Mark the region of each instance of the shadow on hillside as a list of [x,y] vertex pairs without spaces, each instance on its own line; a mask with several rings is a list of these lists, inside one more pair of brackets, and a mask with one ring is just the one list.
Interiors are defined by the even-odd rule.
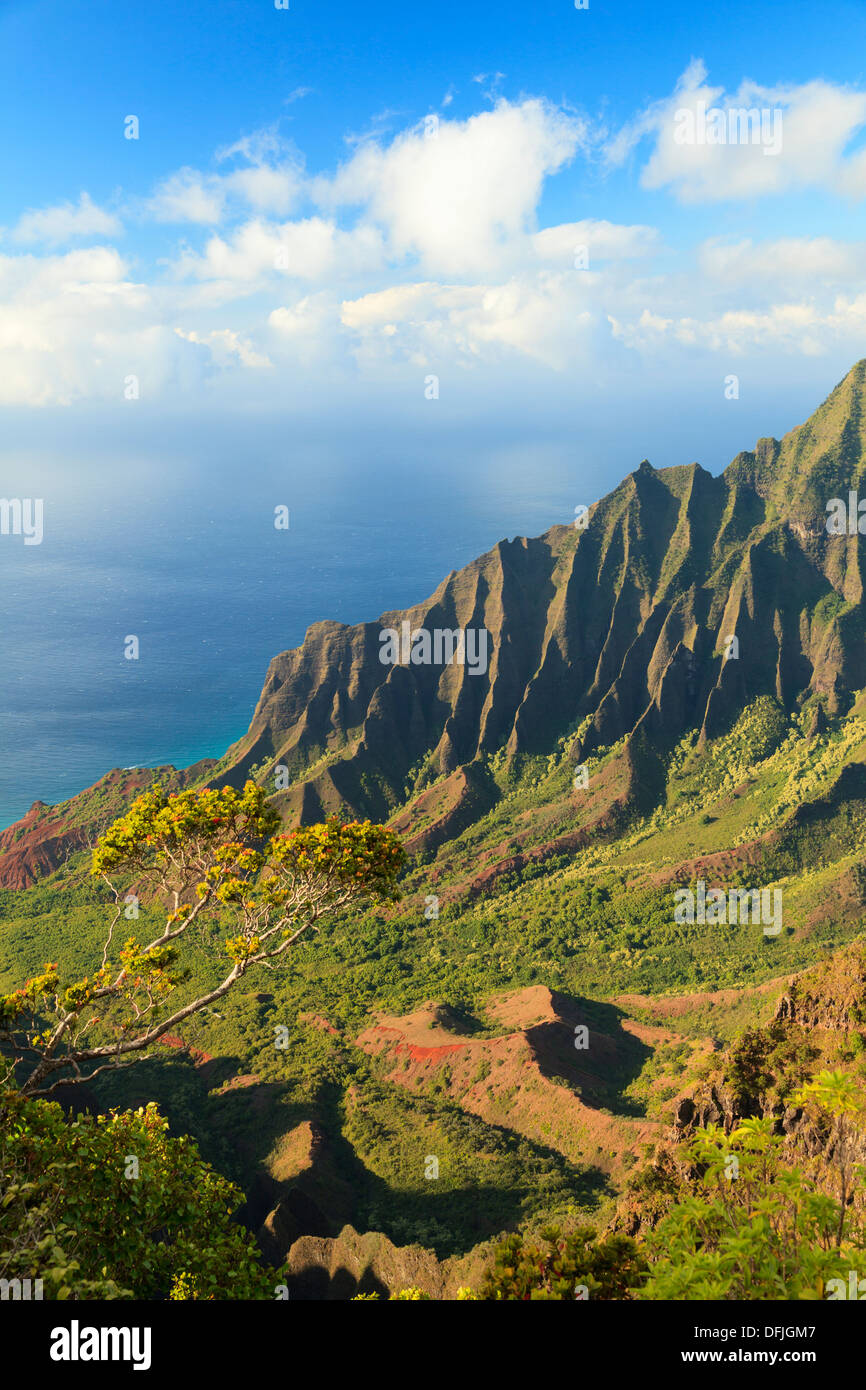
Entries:
[[117,1073],[105,1073],[87,1085],[91,1096],[96,1098],[99,1110],[135,1108],[154,1102],[169,1122],[173,1135],[189,1134],[196,1140],[204,1160],[247,1190],[278,1137],[309,1116],[309,1104],[291,1103],[287,1086],[281,1082],[258,1082],[219,1092],[219,1088],[245,1071],[243,1059],[225,1054],[198,1066],[188,1054],[152,1055]]
[[642,1117],[646,1112],[645,1104],[625,1094],[628,1087],[638,1078],[653,1055],[653,1048],[622,1026],[628,1016],[624,1010],[613,1004],[553,993],[557,1018],[530,1026],[526,1031],[535,1059],[543,1075],[560,1080],[579,1095],[586,1105],[599,1109],[606,1109],[621,1117]]
[[332,1273],[321,1265],[310,1265],[289,1277],[288,1282],[292,1299],[299,1301],[349,1301],[357,1294],[377,1294],[382,1300],[388,1300],[390,1296],[389,1288],[368,1268],[358,1278],[342,1265]]
[[[336,1237],[347,1222],[361,1231],[379,1231],[396,1245],[419,1244],[443,1257],[465,1254],[480,1242],[518,1226],[538,1200],[540,1187],[548,1186],[552,1201],[592,1209],[609,1190],[608,1179],[598,1168],[576,1168],[556,1152],[532,1142],[530,1152],[519,1152],[528,1142],[507,1129],[487,1124],[479,1142],[501,1166],[501,1180],[458,1185],[427,1183],[417,1187],[399,1186],[371,1170],[342,1132],[342,1089],[336,1083],[323,1086],[315,1101],[293,1102],[290,1087],[281,1082],[257,1082],[216,1093],[216,1089],[243,1070],[242,1059],[226,1055],[197,1066],[187,1054],[148,1057],[120,1074],[105,1074],[91,1083],[97,1109],[134,1108],[154,1101],[176,1134],[191,1134],[206,1161],[245,1190],[246,1201],[235,1217],[257,1235],[266,1260],[277,1267],[300,1236]],[[312,1119],[317,1133],[314,1161],[297,1176],[278,1182],[263,1165],[279,1141],[297,1126]],[[352,1276],[343,1269],[332,1277],[321,1267],[311,1275],[331,1291],[298,1296],[344,1298]],[[362,1282],[361,1292],[379,1291]]]
[[[437,1112],[443,1128],[456,1146],[451,1156],[452,1172],[444,1165],[439,1181],[399,1182],[400,1155],[394,1172],[393,1139],[383,1134],[381,1148],[368,1154],[368,1163],[388,1162],[392,1177],[385,1179],[363,1160],[341,1130],[341,1097],[338,1088],[333,1088],[322,1111],[330,1157],[353,1193],[353,1222],[357,1229],[381,1232],[396,1245],[417,1244],[434,1251],[440,1259],[466,1253],[480,1242],[507,1230],[516,1229],[546,1190],[553,1205],[571,1203],[590,1212],[611,1191],[607,1175],[595,1167],[572,1164],[557,1151],[505,1128],[443,1105]],[[481,1154],[482,1165],[491,1164],[487,1181],[466,1182],[467,1172],[462,1166],[460,1130],[451,1124],[468,1127],[461,1137],[467,1164]],[[405,1156],[416,1178],[426,1159],[422,1151]],[[497,1181],[492,1181],[494,1166],[498,1170]]]

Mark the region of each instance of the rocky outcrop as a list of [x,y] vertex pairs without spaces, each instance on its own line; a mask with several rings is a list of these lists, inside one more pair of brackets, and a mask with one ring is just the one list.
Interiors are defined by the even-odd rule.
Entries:
[[384,1297],[403,1288],[418,1287],[435,1299],[444,1297],[445,1281],[442,1268],[435,1254],[418,1246],[397,1247],[383,1234],[372,1232],[360,1234],[351,1226],[346,1226],[337,1238],[303,1237],[291,1245],[286,1264],[287,1280],[291,1297],[307,1300],[348,1300],[358,1293],[377,1293]]
[[[771,1022],[762,1028],[747,1029],[738,1042],[722,1055],[712,1073],[674,1101],[671,1130],[657,1149],[641,1185],[641,1199],[628,1196],[621,1202],[613,1225],[634,1235],[643,1227],[654,1223],[664,1211],[666,1202],[699,1176],[684,1147],[699,1128],[713,1125],[729,1133],[746,1117],[772,1119],[776,1133],[784,1135],[790,1163],[805,1166],[822,1188],[837,1195],[839,1179],[835,1166],[843,1153],[847,1163],[866,1163],[866,1124],[863,1116],[850,1117],[842,1124],[811,1107],[795,1103],[796,1090],[820,1070],[835,1069],[858,1056],[866,1042],[866,946],[859,941],[792,979],[779,999]],[[859,1189],[853,1199],[862,1207],[865,1198]]]
[[[816,735],[866,682],[866,640],[857,538],[829,535],[824,524],[829,498],[846,494],[866,468],[863,400],[866,362],[858,364],[808,422],[780,440],[763,440],[715,479],[696,464],[655,471],[646,460],[618,488],[591,508],[585,529],[556,525],[539,539],[506,541],[445,580],[427,601],[354,628],[331,622],[313,624],[302,646],[275,658],[248,733],[227,755],[218,777],[235,781],[262,761],[286,767],[293,785],[280,794],[286,815],[312,821],[341,806],[382,819],[419,793],[418,843],[432,847],[489,805],[471,768],[502,748],[510,759],[549,750],[562,735],[580,725],[576,761],[630,734],[644,734],[644,747],[660,749],[692,727],[714,737],[758,695],[771,695],[790,708],[814,695],[820,698],[814,718]],[[382,665],[380,634],[407,624],[413,630],[485,628],[489,635],[488,665],[474,674],[459,664]],[[444,775],[451,781],[436,807],[426,803],[425,781]]]
[[304,1237],[296,1241],[289,1252],[286,1264],[287,1281],[291,1298],[305,1300],[347,1300],[359,1293],[377,1294],[383,1299],[404,1289],[417,1288],[433,1299],[454,1299],[460,1287],[478,1288],[489,1254],[487,1246],[477,1247],[470,1255],[439,1261],[433,1252],[417,1245],[398,1247],[382,1234],[374,1232],[360,1234],[348,1224],[335,1238]]
[[332,1237],[353,1212],[353,1197],[349,1184],[338,1172],[323,1131],[315,1121],[304,1121],[285,1135],[269,1158],[244,1214],[247,1224],[258,1224],[257,1241],[265,1259],[274,1266],[279,1266],[294,1243],[301,1237]]

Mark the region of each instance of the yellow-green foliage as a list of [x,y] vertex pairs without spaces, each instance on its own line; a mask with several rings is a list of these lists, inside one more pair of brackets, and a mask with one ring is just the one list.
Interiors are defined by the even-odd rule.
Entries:
[[782,1157],[782,1137],[773,1134],[773,1119],[747,1119],[728,1135],[714,1125],[698,1131],[687,1153],[703,1174],[698,1193],[677,1204],[652,1232],[645,1245],[651,1273],[638,1297],[652,1300],[815,1300],[825,1298],[829,1279],[847,1278],[848,1270],[863,1264],[864,1234],[842,1205],[813,1186],[799,1168],[787,1166]]
[[253,1237],[229,1218],[244,1201],[243,1193],[203,1162],[192,1139],[169,1136],[168,1123],[152,1104],[136,1110],[67,1119],[59,1104],[24,1097],[9,1089],[0,1092],[0,1170],[5,1191],[0,1209],[0,1272],[4,1277],[43,1278],[47,1298],[189,1297],[231,1299],[273,1297],[272,1279],[261,1266]]
[[[405,854],[396,835],[368,821],[343,823],[337,818],[283,835],[273,835],[280,821],[261,788],[248,781],[243,791],[202,789],[167,795],[158,784],[148,789],[99,841],[92,857],[92,875],[103,880],[111,872],[136,885],[134,915],[141,883],[159,903],[169,901],[164,926],[147,943],[130,936],[119,950],[113,946],[114,930],[129,894],[113,884],[117,905],[97,971],[61,984],[55,963],[16,991],[0,996],[0,1029],[18,1052],[34,1051],[40,1056],[23,1089],[44,1094],[48,1077],[65,1069],[114,1064],[121,1055],[144,1051],[175,1022],[225,993],[253,964],[280,961],[286,949],[321,917],[362,899],[396,900]],[[222,938],[222,952],[231,964],[221,984],[166,1016],[165,1001],[192,973],[178,961],[180,946],[189,944],[189,927],[207,920]],[[46,1014],[54,1016],[48,1029],[41,1025]]]

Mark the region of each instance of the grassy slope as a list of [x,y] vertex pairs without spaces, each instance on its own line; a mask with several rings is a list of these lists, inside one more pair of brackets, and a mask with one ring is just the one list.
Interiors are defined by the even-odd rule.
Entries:
[[[551,756],[488,766],[501,797],[492,810],[410,872],[399,908],[331,924],[296,952],[287,971],[268,976],[183,1029],[183,1040],[214,1060],[198,1067],[184,1051],[163,1052],[124,1076],[97,1083],[102,1102],[123,1104],[158,1098],[178,1130],[192,1130],[217,1165],[249,1186],[256,1173],[273,1166],[285,1134],[310,1117],[326,1134],[333,1171],[350,1183],[351,1204],[333,1219],[433,1246],[441,1255],[459,1253],[509,1225],[571,1212],[605,1217],[620,1181],[594,1143],[567,1145],[521,1091],[530,1082],[516,1069],[473,1115],[468,1082],[443,1064],[395,1081],[393,1053],[367,1055],[354,1042],[380,1013],[405,1016],[430,999],[448,1003],[468,1036],[491,1045],[513,1033],[489,1006],[497,994],[542,985],[580,1001],[592,1028],[611,1037],[630,1019],[656,1029],[599,1077],[582,1101],[605,1117],[604,1145],[632,1145],[635,1117],[665,1122],[674,1096],[745,1024],[767,1020],[786,978],[861,933],[860,867],[865,809],[855,786],[834,802],[834,788],[844,768],[866,759],[866,720],[857,712],[830,721],[826,732],[809,738],[809,709],[791,719],[766,698],[752,706],[728,735],[700,750],[690,736],[672,754],[658,807],[617,833],[598,836],[582,849],[517,866],[478,898],[466,893],[480,865],[544,843],[581,823],[581,792],[573,791],[565,740]],[[105,896],[74,864],[27,893],[0,893],[0,987],[11,987],[49,958],[74,971],[90,969],[106,916]],[[693,883],[699,872],[709,883],[783,886],[784,932],[771,941],[755,926],[676,925],[672,920],[675,884]],[[590,787],[623,757],[618,745],[590,761]],[[197,957],[199,982],[217,969],[212,948],[203,940]],[[574,1095],[587,1091],[566,1069],[555,1082]],[[424,918],[426,896],[440,896],[439,920]],[[440,1159],[439,1181],[424,1179],[426,1156]],[[274,1048],[276,1024],[289,1028],[289,1048]],[[699,861],[722,850],[729,856],[716,869]],[[805,818],[791,820],[803,802],[814,808]]]

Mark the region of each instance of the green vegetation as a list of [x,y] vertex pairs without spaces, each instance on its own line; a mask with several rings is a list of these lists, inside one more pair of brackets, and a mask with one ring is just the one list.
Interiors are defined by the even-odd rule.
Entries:
[[847,1280],[848,1270],[861,1264],[866,1247],[866,1233],[851,1220],[844,1205],[812,1186],[800,1168],[782,1163],[782,1143],[769,1120],[745,1120],[729,1137],[713,1126],[699,1131],[688,1154],[701,1167],[703,1192],[677,1204],[653,1231],[646,1244],[651,1274],[638,1296],[653,1300],[794,1300],[826,1298],[829,1280]]
[[[790,717],[775,700],[761,699],[705,750],[690,735],[670,752],[657,805],[589,843],[532,860],[526,852],[580,828],[581,805],[572,792],[568,736],[545,756],[490,760],[488,774],[498,787],[496,803],[463,831],[406,869],[395,901],[395,860],[375,913],[357,902],[325,913],[272,970],[213,995],[236,962],[225,946],[243,936],[243,960],[255,935],[252,901],[236,858],[219,865],[219,880],[200,874],[161,912],[165,888],[142,895],[134,928],[138,942],[158,943],[183,903],[196,907],[195,883],[210,882],[214,890],[182,938],[185,957],[166,968],[179,973],[164,1001],[153,995],[152,1015],[158,1025],[195,1000],[208,1000],[169,1029],[213,1061],[196,1067],[188,1051],[148,1046],[134,1069],[96,1075],[86,1085],[100,1105],[123,1114],[155,1102],[176,1136],[190,1135],[206,1163],[247,1192],[283,1140],[302,1120],[315,1119],[352,1199],[340,1219],[455,1259],[508,1229],[531,1243],[551,1221],[570,1239],[589,1222],[609,1221],[617,1192],[592,1145],[577,1163],[546,1143],[466,1112],[443,1064],[417,1093],[387,1079],[393,1063],[364,1053],[353,1042],[379,1013],[406,1015],[430,998],[447,1005],[475,1038],[496,1038],[504,1028],[487,1006],[498,994],[542,984],[580,1001],[584,1016],[601,1035],[621,1034],[618,994],[638,995],[628,1012],[652,1025],[654,997],[698,993],[676,1025],[680,1037],[648,1047],[623,1034],[617,1062],[579,1083],[551,1073],[552,1081],[613,1120],[640,1116],[669,1123],[673,1098],[713,1063],[701,1040],[734,1041],[730,1082],[743,1103],[763,1092],[786,1104],[817,1063],[809,1042],[766,1022],[779,992],[761,993],[760,985],[815,963],[861,931],[863,815],[857,781],[838,787],[842,770],[866,754],[866,722],[856,713],[828,720],[825,733],[808,737],[809,711]],[[81,856],[27,892],[0,892],[0,983],[16,1026],[44,1032],[46,1002],[90,1025],[86,1042],[121,1038],[132,996],[141,1009],[143,995],[118,991],[114,1014],[96,1008],[92,988],[107,925],[144,866],[123,856],[141,853],[158,817],[189,814],[181,833],[201,839],[209,798],[256,798],[255,814],[266,809],[261,787],[241,793],[145,793],[145,807],[106,838],[120,883],[86,876]],[[683,861],[769,830],[779,831],[761,855],[726,871],[726,884],[784,884],[785,928],[774,941],[752,926],[675,925],[671,901]],[[676,1195],[663,1172],[636,1168],[629,1153],[630,1191],[662,1216]],[[226,824],[207,843],[207,853],[263,851]],[[162,1297],[209,1297],[203,1273],[185,1269]],[[465,891],[478,869],[509,855],[515,864],[478,895]],[[591,783],[619,773],[621,742],[589,759]],[[838,1062],[861,1078],[864,1040],[853,1031]],[[496,1068],[483,1058],[472,1083],[482,1088],[497,1084]],[[75,1251],[78,1285],[103,1277]],[[37,982],[21,1009],[20,980],[30,974]],[[840,875],[850,877],[851,892],[827,894]],[[439,894],[438,918],[425,916],[427,894]],[[425,1178],[426,1156],[437,1155],[439,1178]],[[806,818],[790,819],[806,797],[815,808]],[[732,991],[721,1012],[707,991]],[[132,973],[119,957],[112,981]],[[249,859],[248,881],[261,873],[261,861]],[[59,962],[46,982],[44,961]],[[667,864],[676,878],[659,883]]]
[[482,1298],[494,1300],[573,1301],[628,1299],[641,1284],[646,1272],[646,1264],[634,1241],[622,1234],[600,1239],[593,1227],[581,1227],[565,1236],[554,1226],[542,1230],[540,1245],[516,1235],[510,1237],[498,1248],[492,1267],[487,1270],[482,1287]]
[[59,1104],[26,1098],[7,1088],[0,1092],[0,1174],[4,1196],[0,1208],[0,1277],[8,1279],[42,1279],[47,1298],[168,1298],[176,1280],[185,1280],[200,1291],[197,1296],[235,1299],[273,1297],[273,1280],[261,1265],[252,1237],[228,1218],[243,1203],[243,1193],[203,1163],[191,1139],[169,1137],[167,1123],[151,1105],[139,1110],[68,1120]]
[[[362,1157],[355,1184],[358,1217],[367,1229],[383,1231],[396,1245],[421,1244],[443,1257],[462,1253],[506,1228],[556,1216],[573,1219],[595,1210],[604,1185],[594,1171],[577,1167],[552,1150],[467,1114],[445,1099],[408,1096],[370,1080],[349,1108],[342,1132],[357,1157]],[[438,1177],[433,1182],[424,1174],[427,1155],[436,1156]]]
[[[286,835],[273,834],[281,822],[259,787],[249,781],[241,794],[230,788],[166,794],[156,783],[97,842],[90,872],[108,883],[116,904],[104,942],[101,964],[81,979],[61,984],[58,963],[50,963],[16,990],[0,998],[0,1041],[10,1045],[19,1071],[34,1052],[38,1059],[22,1082],[25,1094],[48,1094],[70,1070],[74,1082],[134,1059],[183,1021],[219,1000],[255,966],[276,967],[303,934],[314,929],[319,918],[366,897],[394,900],[405,855],[396,836],[368,822],[343,824],[337,819]],[[197,980],[189,998],[171,1007],[166,1001],[193,976],[191,967],[179,962],[179,948],[202,927],[219,936],[227,919],[231,925],[219,941],[223,960],[220,983],[203,991]],[[123,918],[137,920],[142,889],[169,909],[161,927],[146,945],[131,935],[121,945],[113,940]],[[126,875],[126,890],[109,882],[109,873]]]
[[[50,1269],[52,1296],[207,1298],[258,1289],[261,1271],[232,1212],[285,1252],[300,1233],[339,1241],[344,1223],[398,1246],[420,1242],[487,1298],[599,1298],[823,1297],[836,1268],[861,1250],[864,1202],[857,1171],[866,1087],[866,867],[866,694],[850,688],[862,675],[866,622],[851,544],[816,544],[827,501],[864,477],[866,362],[858,364],[804,427],[740,455],[719,479],[694,466],[655,471],[646,462],[592,508],[588,526],[503,543],[442,582],[423,620],[486,624],[493,659],[473,681],[423,665],[385,675],[369,630],[316,623],[300,649],[277,656],[248,733],[219,760],[184,772],[119,769],[61,807],[38,807],[6,840],[7,883],[27,882],[47,861],[60,867],[25,891],[0,890],[0,1043],[11,1068],[2,1152],[11,1196],[0,1212],[8,1269]],[[674,892],[700,880],[710,887],[780,890],[783,930],[769,938],[758,924],[675,923]],[[103,1117],[72,1119],[11,1089],[12,1079],[31,1096],[74,1081]],[[130,1184],[117,1165],[124,1144],[149,1155],[152,1187]],[[108,1193],[130,1231],[116,1249],[95,1220]],[[425,1298],[420,1273],[388,1267],[393,1299]],[[509,1239],[483,1275],[480,1253],[505,1232]],[[194,1176],[203,1191],[187,1213],[179,1195]],[[303,814],[324,824],[276,834]],[[202,1254],[184,1246],[187,1217]],[[147,1213],[133,1233],[130,1203]]]

